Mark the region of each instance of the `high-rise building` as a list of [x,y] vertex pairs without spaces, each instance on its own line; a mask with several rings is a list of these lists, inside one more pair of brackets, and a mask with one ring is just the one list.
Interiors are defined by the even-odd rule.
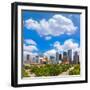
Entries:
[[72,62],[72,50],[70,50],[72,49],[68,50],[68,58],[70,65]]
[[79,56],[77,50],[74,54],[73,59],[73,63],[75,64],[79,64]]
[[56,63],[59,63],[59,54],[60,53],[56,52]]
[[27,60],[28,62],[30,57],[29,55],[29,53],[26,58]]
[[61,63],[68,64],[69,64],[67,52],[63,52],[63,62]]
[[66,61],[67,61],[67,52],[63,52],[63,60]]
[[31,64],[32,61],[30,60],[32,60],[30,55],[28,54],[27,54],[24,62],[22,63],[25,64]]
[[59,60],[62,61],[62,54],[59,54]]
[[59,54],[59,64],[62,63],[63,58],[62,60],[62,54]]
[[36,63],[39,63],[39,56],[36,56]]
[[50,59],[53,60],[56,58],[54,56],[50,56]]
[[50,60],[52,64],[55,64],[55,56],[50,56]]
[[43,53],[39,53],[39,57],[44,57]]

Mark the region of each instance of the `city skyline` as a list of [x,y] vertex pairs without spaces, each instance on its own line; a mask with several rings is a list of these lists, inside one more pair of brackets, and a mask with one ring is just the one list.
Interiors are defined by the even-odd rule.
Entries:
[[44,12],[25,11],[22,12],[23,22],[23,37],[24,35],[23,40],[23,54],[27,54],[36,55],[41,54],[39,53],[46,55],[46,56],[55,54],[57,51],[61,53],[66,50],[71,49],[74,51],[78,51],[79,53],[80,43],[80,14],[66,13],[62,13]]
[[[49,61],[49,63],[52,62],[52,64],[61,64],[59,63],[68,64],[79,64],[80,63],[79,56],[78,52],[77,51],[73,52],[72,51],[71,49],[67,51],[64,51],[61,55],[61,53],[56,52],[55,56],[50,55],[49,57],[45,56],[42,54],[43,55],[39,55],[33,56],[28,54],[27,56],[26,54],[26,58],[23,64],[25,63],[29,64],[33,64],[31,63],[36,64],[46,64],[47,62],[47,65]],[[43,61],[46,63],[39,63]]]

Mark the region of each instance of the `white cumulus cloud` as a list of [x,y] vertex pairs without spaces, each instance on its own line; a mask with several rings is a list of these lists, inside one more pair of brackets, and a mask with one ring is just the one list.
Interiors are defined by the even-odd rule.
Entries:
[[71,34],[75,33],[76,29],[77,31],[77,26],[75,26],[72,20],[62,15],[58,14],[57,14],[53,16],[47,20],[45,19],[41,19],[43,20],[37,21],[35,20],[30,18],[30,19],[24,21],[24,25],[26,28],[32,30],[30,29],[36,30],[37,33],[41,36],[49,36],[47,35],[55,36],[59,36],[63,34],[71,35]]
[[79,47],[78,43],[74,42],[73,39],[70,39],[65,41],[63,46],[64,50],[70,49],[77,50]]
[[30,39],[25,39],[27,40],[23,40],[28,44],[33,45],[37,45],[37,44],[34,40]]
[[23,47],[24,51],[33,52],[34,51],[38,51],[38,48],[37,47],[32,45],[27,45],[29,46],[24,45]]
[[56,41],[53,45],[54,48],[59,51],[64,51],[70,49],[72,49],[74,51],[79,51],[79,44],[75,42],[74,41],[73,39],[69,39],[65,41],[63,41],[65,42],[61,45],[59,41]]
[[46,35],[45,40],[50,40],[52,37],[51,36],[47,36]]
[[25,20],[24,23],[25,27],[28,29],[40,29],[40,24],[36,21],[30,18],[30,19]]
[[61,45],[59,41],[56,41],[53,46],[57,51],[63,51],[63,45]]
[[54,49],[52,49],[47,51],[43,54],[46,56],[53,56],[51,55],[55,56],[56,52],[56,50]]

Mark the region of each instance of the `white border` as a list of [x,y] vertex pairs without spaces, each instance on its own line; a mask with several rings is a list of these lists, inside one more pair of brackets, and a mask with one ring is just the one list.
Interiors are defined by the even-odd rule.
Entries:
[[[35,6],[18,6],[18,84],[27,84],[38,83],[53,82],[59,82],[70,81],[74,81],[85,80],[85,10],[81,9],[77,9],[63,8],[56,8],[52,7],[54,8],[48,7],[41,7],[37,6],[39,7]],[[80,40],[81,40],[80,44],[82,45],[80,45],[81,49],[80,50],[81,54],[80,52],[81,67],[81,75],[76,77],[77,76],[70,76],[60,77],[62,78],[58,77],[55,77],[41,78],[24,79],[21,79],[21,30],[22,32],[21,27],[21,11],[22,9],[29,10],[35,10],[50,11],[57,11],[61,12],[59,11],[70,12],[77,12],[82,13],[80,17],[81,18],[80,21],[81,19],[80,24],[80,31],[81,29],[80,35],[81,33],[80,37],[81,35]]]

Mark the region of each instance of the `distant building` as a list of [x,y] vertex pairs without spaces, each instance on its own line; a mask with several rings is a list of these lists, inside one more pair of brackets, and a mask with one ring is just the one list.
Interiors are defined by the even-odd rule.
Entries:
[[60,53],[56,52],[56,63],[59,63],[59,54]]
[[79,60],[79,56],[77,50],[74,54],[73,59],[73,63],[75,64],[79,64],[80,63]]
[[63,61],[67,61],[67,52],[63,52]]
[[39,63],[39,56],[34,57],[36,58],[36,63]]
[[55,63],[56,59],[55,61],[55,56],[50,56],[50,60],[52,64],[56,64]]
[[50,59],[53,60],[56,58],[54,56],[50,56]]
[[49,61],[48,58],[48,57],[44,57],[44,60],[47,65]]
[[43,57],[45,56],[41,53],[39,53],[39,57]]
[[27,55],[26,60],[29,61],[29,57],[31,56]]
[[29,54],[26,55],[26,61],[25,59],[24,64],[31,64],[31,58]]
[[62,61],[62,54],[59,54],[59,60]]
[[39,58],[40,60],[40,64],[47,64],[48,62],[48,58],[46,56],[45,58],[41,57]]
[[70,50],[72,49],[68,50],[68,58],[70,65],[72,62],[72,50]]
[[36,59],[34,55],[32,58],[32,63],[36,63]]
[[63,52],[63,62],[61,63],[65,64],[69,64],[67,52]]
[[42,62],[43,58],[41,57],[38,59],[40,60],[40,64],[44,64]]

